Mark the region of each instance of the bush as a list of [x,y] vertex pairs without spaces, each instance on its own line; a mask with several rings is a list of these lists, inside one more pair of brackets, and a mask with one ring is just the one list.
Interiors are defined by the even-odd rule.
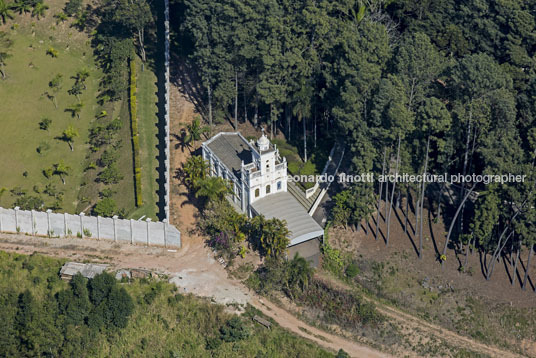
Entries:
[[239,317],[235,316],[226,322],[226,324],[220,328],[221,339],[226,342],[234,342],[245,339],[249,336],[249,332],[245,326],[243,322]]
[[352,262],[347,267],[345,271],[346,276],[351,279],[358,275],[360,271],[356,263]]
[[80,12],[82,5],[82,0],[69,0],[65,6],[64,10],[65,12],[68,16],[73,16],[78,13]]
[[93,213],[96,215],[107,217],[111,217],[115,215],[117,211],[117,206],[115,202],[112,198],[108,197],[105,197],[97,203],[93,209]]
[[49,47],[46,52],[46,54],[51,56],[53,58],[57,58],[59,54],[59,52],[55,49],[53,47]]

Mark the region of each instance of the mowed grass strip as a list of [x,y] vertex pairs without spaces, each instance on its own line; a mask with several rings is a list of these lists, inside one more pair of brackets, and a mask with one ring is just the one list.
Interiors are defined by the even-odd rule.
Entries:
[[147,65],[143,71],[141,61],[137,58],[137,81],[138,121],[140,137],[140,148],[142,175],[142,192],[143,206],[135,210],[130,216],[134,218],[138,218],[144,215],[153,219],[157,219],[158,185],[158,114],[157,80],[156,76]]
[[[43,187],[50,181],[65,193],[63,207],[67,211],[73,211],[76,206],[78,190],[83,174],[83,166],[88,147],[87,143],[88,129],[99,108],[97,103],[98,85],[102,73],[96,68],[87,38],[76,36],[77,43],[56,40],[53,35],[59,29],[46,31],[23,22],[16,30],[7,30],[14,42],[12,58],[8,59],[6,67],[8,78],[0,82],[1,109],[0,114],[0,160],[3,168],[0,172],[0,186],[9,189],[19,186],[31,192],[34,185]],[[75,97],[67,93],[75,81],[72,77],[81,69],[89,69],[90,75],[86,82],[87,88],[80,97],[84,105],[79,119],[64,109],[79,102]],[[46,180],[42,171],[61,161],[72,168],[64,186],[58,176]],[[61,74],[63,78],[61,90],[56,93],[58,109],[44,93],[51,90],[47,84],[57,74]],[[78,131],[79,135],[74,141],[74,151],[71,151],[67,143],[57,139],[70,124]],[[0,200],[1,206],[11,206],[13,199],[11,195],[4,194]],[[39,129],[39,123],[45,117],[53,121],[47,131]],[[60,53],[55,59],[45,53],[52,47]],[[40,155],[35,148],[45,143],[50,148]],[[27,177],[22,175],[27,171]]]

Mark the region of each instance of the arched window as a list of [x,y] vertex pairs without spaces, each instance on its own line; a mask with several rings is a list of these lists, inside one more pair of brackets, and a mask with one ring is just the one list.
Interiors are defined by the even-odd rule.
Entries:
[[277,188],[278,192],[280,189],[281,191],[282,185],[281,181],[278,181],[277,184]]
[[266,164],[266,170],[269,171],[269,161],[267,161]]
[[258,187],[256,190],[255,188],[255,198],[259,197],[260,193],[260,191]]
[[267,185],[266,188],[266,194],[269,194],[271,190],[271,186],[269,185]]

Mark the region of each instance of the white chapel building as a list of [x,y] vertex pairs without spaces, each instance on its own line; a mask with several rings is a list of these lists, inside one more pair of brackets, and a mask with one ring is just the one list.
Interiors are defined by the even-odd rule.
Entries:
[[290,234],[290,247],[323,237],[323,229],[306,211],[293,195],[287,191],[287,163],[285,158],[280,156],[277,147],[271,143],[264,133],[256,142],[247,140],[238,132],[221,132],[202,144],[202,155],[209,165],[211,175],[221,177],[230,181],[233,186],[234,196],[230,199],[237,210],[246,214],[250,217],[261,214],[269,219],[274,217],[286,221]]

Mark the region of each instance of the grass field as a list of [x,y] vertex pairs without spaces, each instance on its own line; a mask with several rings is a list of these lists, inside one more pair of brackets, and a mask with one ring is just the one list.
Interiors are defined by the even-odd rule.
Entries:
[[[98,199],[99,193],[105,186],[94,181],[101,169],[83,170],[96,163],[102,152],[90,153],[88,142],[89,129],[96,120],[96,116],[104,109],[108,114],[108,119],[121,118],[122,126],[115,139],[122,142],[118,155],[117,165],[123,177],[119,184],[113,185],[113,199],[128,217],[138,218],[144,215],[156,219],[157,207],[158,171],[156,77],[149,66],[138,73],[138,103],[142,165],[143,207],[135,208],[131,137],[127,102],[121,101],[100,106],[97,102],[102,71],[96,66],[88,35],[69,26],[69,21],[58,24],[52,15],[60,12],[65,4],[63,0],[46,1],[50,7],[45,18],[38,20],[27,15],[17,15],[5,25],[0,26],[0,31],[6,31],[14,42],[12,57],[8,59],[6,69],[8,77],[0,82],[1,111],[0,116],[0,160],[5,170],[0,170],[0,189],[5,188],[7,192],[0,194],[0,206],[11,207],[16,198],[7,191],[19,186],[30,195],[40,195],[48,207],[53,199],[39,193],[49,182],[64,193],[61,211],[74,212],[87,211]],[[84,105],[79,119],[65,110],[78,102],[77,98],[67,93],[75,81],[72,77],[80,69],[88,69],[90,74],[80,100]],[[47,179],[42,171],[62,161],[71,168],[65,186],[57,174]],[[80,136],[75,138],[72,152],[67,143],[57,138],[70,126],[74,126]],[[48,84],[57,73],[62,75],[62,87],[55,93],[58,109],[46,93],[53,93]],[[48,130],[39,129],[39,123],[45,117],[52,121]],[[46,52],[52,48],[59,53],[55,59]],[[39,146],[48,148],[40,153],[36,150]]]
[[[63,204],[65,210],[72,211],[76,208],[78,190],[83,174],[82,168],[87,150],[88,129],[100,107],[97,103],[98,84],[101,73],[96,67],[93,60],[92,51],[83,36],[78,35],[75,41],[63,40],[55,34],[65,36],[65,30],[54,26],[55,30],[38,21],[35,26],[22,20],[17,30],[7,30],[14,41],[13,57],[7,60],[7,79],[0,81],[1,114],[0,131],[2,138],[0,142],[0,158],[3,168],[0,172],[0,186],[9,189],[19,186],[31,192],[34,185],[44,186],[49,180],[65,193]],[[80,97],[84,105],[79,119],[65,111],[66,107],[76,104],[77,99],[67,93],[75,80],[71,78],[79,70],[84,68],[90,71],[90,76],[86,82],[87,88]],[[62,160],[72,169],[64,186],[57,175],[48,180],[41,171]],[[62,74],[63,84],[57,95],[58,109],[44,93],[50,90],[48,84],[56,74]],[[77,129],[79,137],[75,139],[72,152],[66,142],[56,139],[70,125]],[[39,122],[46,117],[53,121],[47,131],[39,129]],[[10,206],[12,199],[10,195],[4,194],[0,201],[1,206]],[[51,46],[59,52],[58,58],[54,58],[45,53]],[[41,144],[46,144],[50,148],[40,155],[35,149]],[[69,28],[67,31],[78,32]]]

